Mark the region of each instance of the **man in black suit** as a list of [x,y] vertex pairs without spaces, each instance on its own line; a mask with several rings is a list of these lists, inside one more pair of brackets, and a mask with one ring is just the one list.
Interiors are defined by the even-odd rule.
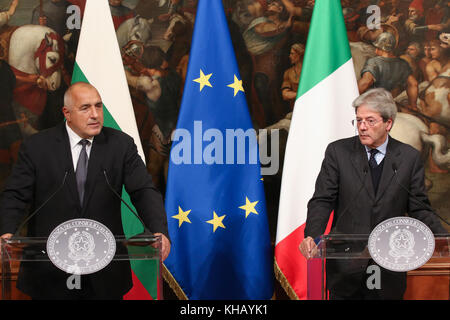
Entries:
[[[397,109],[391,94],[384,89],[378,88],[367,91],[353,102],[356,114],[356,120],[359,136],[336,141],[328,145],[316,183],[314,195],[309,202],[306,225],[304,233],[305,238],[300,245],[301,252],[308,260],[315,249],[315,239],[324,233],[330,214],[334,209],[334,216],[331,233],[354,234],[368,234],[381,222],[392,217],[403,216],[407,213],[412,217],[420,220],[427,224],[434,233],[447,233],[436,216],[426,206],[430,204],[424,186],[424,169],[419,152],[410,146],[393,139],[389,134],[396,116]],[[406,286],[406,273],[391,272],[381,268],[381,290],[369,290],[366,285],[366,268],[374,261],[360,260],[355,262],[335,260],[327,260],[327,284],[332,299],[402,299]],[[409,189],[420,201],[415,200],[400,184]]]
[[[2,238],[9,238],[16,231],[28,208],[32,212],[50,198],[52,193],[57,192],[28,223],[28,237],[47,237],[56,226],[68,220],[76,218],[87,218],[95,220],[107,226],[114,235],[124,235],[121,216],[121,201],[112,191],[108,185],[106,179],[119,195],[124,186],[139,214],[149,230],[162,238],[162,259],[166,258],[171,250],[168,238],[167,220],[161,195],[154,186],[143,162],[138,154],[133,139],[125,133],[103,126],[103,105],[99,93],[92,85],[80,82],[72,85],[65,94],[63,111],[66,122],[32,136],[22,144],[18,159],[8,180],[0,200],[0,234]],[[69,276],[49,263],[33,264],[22,263],[17,287],[34,298],[57,299],[119,299],[132,287],[130,267],[128,263],[113,263],[96,273],[82,277],[82,290],[67,290],[66,280]]]

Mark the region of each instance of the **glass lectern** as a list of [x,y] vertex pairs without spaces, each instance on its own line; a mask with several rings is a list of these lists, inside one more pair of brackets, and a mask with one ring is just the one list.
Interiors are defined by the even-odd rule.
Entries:
[[[341,234],[337,235],[322,235],[317,245],[317,249],[313,253],[313,258],[308,260],[307,268],[308,276],[307,296],[309,300],[328,300],[328,294],[326,284],[326,262],[334,259],[347,260],[353,260],[362,259],[369,260],[371,257],[367,246],[369,235],[349,235]],[[404,297],[406,299],[449,299],[450,269],[450,253],[449,249],[450,239],[448,235],[442,236],[435,236],[435,250],[430,260],[424,265],[418,269],[408,272],[407,285],[407,290]],[[432,293],[435,296],[423,296],[419,291],[424,291],[424,286],[431,286],[437,289],[434,283],[439,283],[441,289],[437,292]]]
[[[116,243],[116,253],[111,263],[129,261],[133,270],[139,270],[135,273],[138,278],[144,277],[147,281],[143,284],[147,291],[159,292],[156,294],[150,293],[154,299],[162,299],[161,266],[161,238],[157,236],[145,236],[140,235],[127,239],[123,236],[119,237],[115,237]],[[29,265],[34,263],[51,262],[47,254],[47,238],[27,238],[23,237],[10,240],[1,240],[1,294],[0,299],[6,300],[17,299],[30,299],[26,295],[19,291],[16,287],[21,262]]]

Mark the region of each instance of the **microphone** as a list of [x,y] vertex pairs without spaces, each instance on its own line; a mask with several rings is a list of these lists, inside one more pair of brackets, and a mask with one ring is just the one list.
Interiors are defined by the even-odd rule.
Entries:
[[396,163],[393,163],[392,165],[392,169],[394,173],[395,179],[398,185],[403,189],[424,208],[427,209],[437,216],[440,219],[448,225],[450,225],[447,221],[434,211],[432,207],[416,197],[413,193],[411,193],[409,189],[402,185],[398,179],[397,174],[398,169]]
[[140,222],[143,226],[144,228],[144,232],[140,234],[135,236],[153,236],[153,233],[148,229],[143,221],[139,215],[128,205],[116,191],[111,185],[108,178],[107,174],[106,169],[103,169],[103,173],[107,184],[109,188],[117,198],[121,200],[121,202],[125,204],[127,207]]
[[16,237],[17,237],[20,232],[29,221],[29,220],[37,214],[54,196],[64,187],[69,171],[67,168],[66,170],[61,184],[49,197],[22,222],[12,237],[12,239]]
[[[339,222],[348,211],[348,210],[350,207],[354,202],[361,192],[365,185],[364,186],[364,181],[366,176],[368,172],[368,167],[366,164],[363,169],[363,176],[362,183],[360,187],[351,200],[344,209],[340,215],[340,216],[336,221],[336,226],[335,231],[338,231],[338,224]],[[352,223],[353,225],[353,221],[352,219]]]

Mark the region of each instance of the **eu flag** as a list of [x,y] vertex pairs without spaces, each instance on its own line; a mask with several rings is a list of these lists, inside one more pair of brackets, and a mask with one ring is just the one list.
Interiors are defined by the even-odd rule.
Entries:
[[165,263],[167,274],[177,288],[178,293],[189,299],[271,299],[273,292],[273,257],[270,241],[263,184],[260,169],[256,134],[253,129],[223,7],[222,0],[199,0],[183,97],[176,130],[173,137],[166,193],[166,208],[172,245],[171,252]]

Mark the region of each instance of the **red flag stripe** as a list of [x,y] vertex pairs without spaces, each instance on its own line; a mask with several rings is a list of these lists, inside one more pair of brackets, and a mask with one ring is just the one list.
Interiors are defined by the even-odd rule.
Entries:
[[124,300],[154,300],[152,296],[150,295],[133,271],[132,272],[132,276],[133,286],[131,290],[126,294],[123,296]]
[[281,241],[278,244],[275,248],[275,256],[276,262],[282,274],[285,278],[292,289],[295,293],[297,299],[306,299],[307,289],[307,267],[306,260],[300,252],[298,247],[304,237],[304,232],[305,224],[303,224]]
[[[287,282],[283,287],[291,298],[295,299],[306,300],[307,298],[308,277],[307,270],[307,260],[301,253],[299,249],[299,244],[304,240],[304,231],[306,223],[304,223],[296,229],[276,245],[275,250],[275,260],[280,272]],[[334,214],[332,213],[330,216],[326,229],[325,234],[329,233],[331,229]],[[317,274],[317,278],[309,278],[319,284],[320,279],[319,278],[320,274]],[[283,284],[284,281],[279,281]]]

